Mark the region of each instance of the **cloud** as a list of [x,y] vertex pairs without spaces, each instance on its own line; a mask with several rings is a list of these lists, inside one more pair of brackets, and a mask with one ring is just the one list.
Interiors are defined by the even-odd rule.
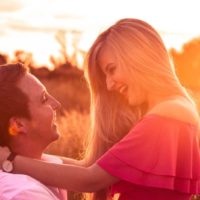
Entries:
[[75,20],[75,19],[79,20],[83,18],[84,17],[77,15],[79,14],[71,14],[63,13],[59,14],[61,13],[58,13],[54,14],[54,17],[57,19],[61,19],[62,21],[62,19],[66,20],[70,19]]
[[0,30],[0,35],[1,37],[6,35],[6,32],[4,30]]
[[22,7],[23,9],[23,6],[22,1],[18,0],[19,1],[15,0],[10,0],[4,1],[6,0],[0,0],[0,10],[1,14],[3,12],[12,12],[20,10]]
[[[1,24],[0,31],[4,29],[11,30],[27,32],[46,32],[46,33],[50,32],[54,33],[59,30],[62,30],[69,33],[80,34],[81,34],[81,30],[78,27],[74,26],[74,20],[70,21],[70,23],[65,23],[67,22],[60,20],[62,21],[55,20],[54,18],[48,19],[50,18],[37,18],[29,16],[29,20],[28,21],[21,19],[14,19],[7,16],[8,17],[4,17],[4,23],[0,21],[0,26]],[[49,22],[50,20],[50,24]]]

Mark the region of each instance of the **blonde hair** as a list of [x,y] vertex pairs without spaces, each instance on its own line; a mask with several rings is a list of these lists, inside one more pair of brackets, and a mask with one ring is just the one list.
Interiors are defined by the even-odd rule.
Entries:
[[[92,124],[91,129],[91,133],[87,139],[88,143],[85,157],[87,161],[88,165],[92,164],[112,146],[120,140],[123,136],[127,134],[136,121],[141,118],[143,111],[141,106],[131,108],[122,97],[112,91],[108,91],[106,87],[105,75],[103,73],[99,65],[98,58],[100,51],[103,51],[104,47],[108,46],[112,49],[112,53],[116,56],[118,64],[129,74],[126,78],[134,79],[145,88],[151,89],[151,92],[157,95],[181,95],[192,101],[186,91],[181,85],[176,76],[175,71],[170,61],[168,53],[159,34],[148,24],[146,22],[136,19],[122,19],[99,35],[93,44],[88,53],[86,60],[85,76],[89,84],[91,95],[91,118]],[[92,199],[98,200],[109,199],[108,191],[104,191],[93,195]]]

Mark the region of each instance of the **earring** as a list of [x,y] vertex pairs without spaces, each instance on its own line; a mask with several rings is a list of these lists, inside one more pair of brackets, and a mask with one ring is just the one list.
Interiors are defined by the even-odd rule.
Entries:
[[15,136],[18,134],[16,126],[13,125],[9,127],[8,132],[10,135]]

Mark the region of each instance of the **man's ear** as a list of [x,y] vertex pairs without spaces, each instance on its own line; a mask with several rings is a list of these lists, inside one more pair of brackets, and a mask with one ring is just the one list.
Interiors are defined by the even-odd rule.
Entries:
[[11,117],[9,121],[8,129],[8,133],[13,136],[15,136],[19,134],[26,133],[27,131],[26,120],[22,118],[16,117]]

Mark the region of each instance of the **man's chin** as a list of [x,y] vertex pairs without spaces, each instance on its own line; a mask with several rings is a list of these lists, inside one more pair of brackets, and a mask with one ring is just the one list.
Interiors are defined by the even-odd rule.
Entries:
[[59,131],[55,131],[57,132],[54,132],[52,136],[53,136],[52,139],[53,141],[51,142],[58,140],[60,136],[60,132]]
[[55,140],[57,140],[58,139],[60,135],[60,131],[58,129],[56,124],[54,124],[52,128],[52,130],[53,134],[51,134],[55,136]]

